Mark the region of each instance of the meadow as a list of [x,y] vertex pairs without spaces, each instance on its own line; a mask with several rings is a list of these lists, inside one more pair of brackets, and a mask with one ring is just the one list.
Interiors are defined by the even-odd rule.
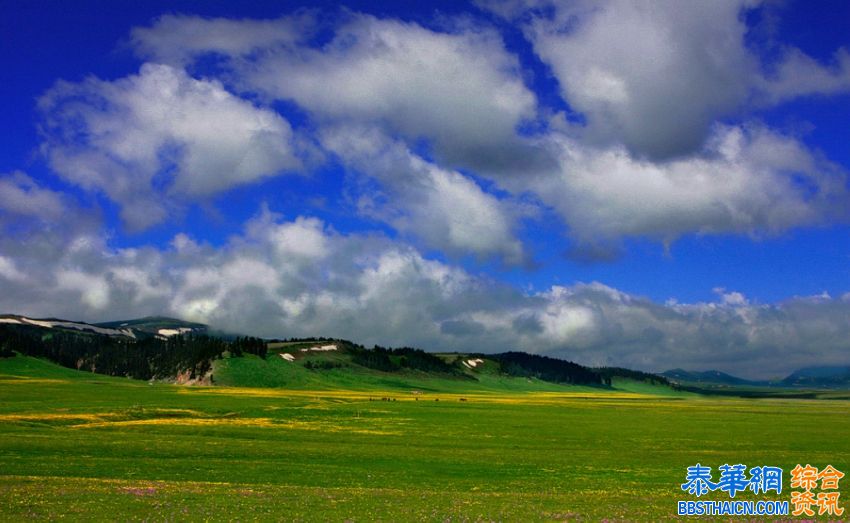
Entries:
[[[624,384],[618,392],[563,386],[490,382],[474,387],[456,382],[424,382],[414,395],[409,387],[376,378],[311,390],[309,381],[290,388],[188,387],[115,378],[73,371],[37,359],[18,356],[0,361],[0,521],[57,519],[92,520],[476,521],[675,520],[676,500],[689,498],[680,489],[687,467],[698,462],[715,468],[724,463],[779,466],[788,471],[799,462],[850,470],[850,402],[843,400],[709,398],[686,394],[664,394],[650,386]],[[235,380],[247,369],[232,369],[223,379]],[[789,499],[785,493],[758,499]]]

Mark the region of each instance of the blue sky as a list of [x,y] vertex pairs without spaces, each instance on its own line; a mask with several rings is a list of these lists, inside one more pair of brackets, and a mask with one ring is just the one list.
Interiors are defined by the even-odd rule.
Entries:
[[168,314],[267,336],[333,335],[370,343],[454,350],[524,350],[549,353],[589,364],[610,364],[657,370],[676,365],[772,377],[806,364],[846,364],[850,355],[850,247],[847,126],[850,116],[850,6],[845,2],[718,2],[708,3],[528,2],[351,2],[342,7],[330,2],[147,2],[132,6],[107,2],[12,2],[0,24],[5,69],[0,167],[0,283],[3,311],[95,321],[150,314]]

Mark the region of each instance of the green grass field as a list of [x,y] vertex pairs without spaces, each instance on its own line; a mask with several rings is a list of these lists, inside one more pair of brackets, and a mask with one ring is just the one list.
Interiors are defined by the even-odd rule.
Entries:
[[[660,388],[636,383],[615,383],[616,391],[574,387],[492,376],[473,386],[463,380],[433,381],[413,376],[402,383],[372,375],[332,375],[325,384],[302,377],[266,378],[262,385],[289,385],[285,388],[228,387],[264,367],[248,358],[228,362],[215,387],[182,387],[85,374],[21,356],[0,361],[0,520],[55,519],[94,520],[519,521],[623,519],[637,521],[675,519],[676,500],[689,498],[679,489],[687,467],[698,462],[715,467],[725,463],[782,466],[787,473],[797,462],[850,470],[850,401],[822,400],[705,398],[690,394],[660,394]],[[759,499],[789,499],[786,492]],[[710,499],[725,499],[718,491]]]

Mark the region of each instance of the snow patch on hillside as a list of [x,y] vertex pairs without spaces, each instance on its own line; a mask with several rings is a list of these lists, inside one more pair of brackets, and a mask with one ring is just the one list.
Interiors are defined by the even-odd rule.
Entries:
[[135,335],[131,329],[113,329],[94,326],[89,324],[66,321],[52,320],[38,320],[21,316],[16,318],[0,318],[0,323],[30,325],[46,328],[60,328],[71,329],[94,332],[100,334],[112,336],[126,336],[135,338]]
[[311,351],[320,352],[334,351],[338,350],[336,345],[325,345],[323,346],[317,346],[306,348],[302,348],[300,352],[307,352]]
[[157,333],[160,336],[167,337],[184,334],[193,331],[193,328],[182,327],[181,328],[173,329],[163,328],[158,330]]
[[461,362],[466,366],[466,367],[471,369],[475,368],[479,364],[485,363],[483,359],[469,359]]

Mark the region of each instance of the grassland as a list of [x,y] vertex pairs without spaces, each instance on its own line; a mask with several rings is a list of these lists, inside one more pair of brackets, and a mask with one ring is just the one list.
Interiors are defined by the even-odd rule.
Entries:
[[799,462],[850,470],[850,403],[840,400],[702,398],[694,395],[659,395],[660,389],[620,382],[618,391],[566,387],[520,380],[499,384],[497,376],[473,388],[462,380],[428,381],[423,378],[418,396],[409,392],[410,382],[381,381],[380,376],[334,376],[321,391],[305,377],[285,388],[223,387],[258,369],[259,362],[244,359],[225,370],[217,387],[181,387],[80,373],[30,358],[0,359],[0,520],[65,519],[82,520],[134,520],[509,521],[626,519],[641,521],[673,519],[686,467],[698,462],[715,466],[728,462],[791,468]]

